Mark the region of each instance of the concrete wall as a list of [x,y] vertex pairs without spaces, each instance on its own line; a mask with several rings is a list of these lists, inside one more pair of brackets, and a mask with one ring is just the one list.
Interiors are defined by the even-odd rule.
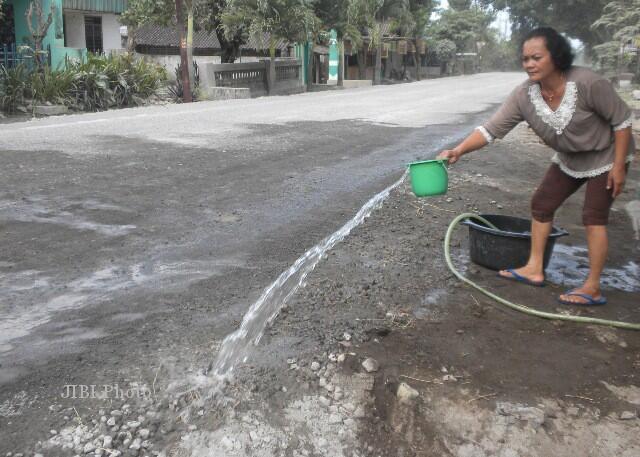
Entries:
[[[62,11],[61,4],[62,0],[42,0],[43,13],[46,15],[51,11],[52,4],[54,5],[56,14],[54,14],[52,23],[47,32],[42,44],[45,51],[50,44],[53,55],[55,48],[63,47],[62,22]],[[10,0],[13,6],[14,11],[15,29],[16,45],[28,45],[31,37],[25,16],[29,4],[29,0]],[[33,23],[35,25],[35,17]],[[55,35],[58,31],[58,36]]]
[[[160,55],[138,54],[138,56],[143,58],[147,61],[154,62],[162,66],[166,69],[169,79],[175,79],[175,70],[180,64],[180,55]],[[203,81],[204,77],[205,67],[207,63],[220,64],[221,60],[220,56],[193,56],[198,66],[200,75],[200,80]]]
[[[154,62],[163,66],[166,70],[170,79],[175,79],[175,70],[180,63],[180,55],[164,55],[142,54],[137,55],[148,61]],[[221,64],[221,56],[193,56],[199,68],[201,82],[204,81],[206,72],[206,64]],[[243,57],[235,63],[245,63],[258,62],[259,57]]]
[[113,14],[101,14],[102,18],[103,38],[103,46],[105,51],[116,50],[123,49],[122,42],[122,38],[120,34],[120,28],[122,24],[119,21],[119,15]]
[[73,11],[65,11],[64,13],[66,30],[66,43],[68,48],[76,48],[78,49],[87,47],[86,46],[84,20],[84,13]]
[[[42,0],[43,10],[47,15],[51,10],[52,3],[55,8],[55,12],[52,23],[48,30],[43,42],[43,51],[50,45],[51,51],[51,64],[54,69],[64,64],[65,57],[68,55],[73,58],[79,58],[82,54],[82,50],[78,49],[72,49],[64,47],[62,0]],[[10,0],[14,7],[16,42],[17,45],[24,45],[29,44],[30,39],[30,35],[25,16],[29,4],[29,0]]]
[[368,87],[373,85],[373,84],[372,80],[349,80],[345,79],[343,82],[343,87],[345,88],[349,88]]
[[[75,58],[82,58],[86,53],[86,44],[84,34],[84,15],[97,15],[102,16],[103,44],[105,51],[122,48],[119,30],[120,25],[116,14],[109,13],[84,12],[67,10],[63,11],[62,0],[42,0],[43,10],[47,15],[53,3],[56,10],[51,24],[43,41],[43,49],[47,50],[47,46],[51,46],[51,64],[53,68],[63,65],[66,57]],[[30,0],[10,0],[14,8],[16,44],[21,45],[28,44],[30,37],[25,15]],[[68,15],[66,24],[67,30],[67,48],[64,44],[63,23],[63,14]]]
[[[252,97],[258,97],[268,95],[287,95],[304,92],[306,88],[299,75],[302,66],[301,62],[296,60],[272,62],[268,58],[254,63],[218,64],[209,63],[205,65],[201,72],[201,86],[205,91],[215,87],[232,88],[248,88]],[[277,67],[294,67],[298,67],[298,77],[285,69],[277,72]],[[216,81],[215,73],[220,73],[222,80]]]

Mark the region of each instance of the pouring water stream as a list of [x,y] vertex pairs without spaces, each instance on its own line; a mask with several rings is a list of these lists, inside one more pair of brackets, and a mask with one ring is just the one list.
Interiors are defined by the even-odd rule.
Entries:
[[250,308],[245,315],[239,329],[227,336],[223,341],[216,359],[210,366],[212,372],[216,377],[223,378],[230,376],[236,366],[247,361],[251,351],[251,347],[257,345],[263,336],[265,328],[275,319],[283,306],[300,287],[310,272],[314,270],[324,254],[345,238],[354,228],[358,226],[376,209],[380,206],[393,190],[403,182],[407,174],[406,171],[399,180],[373,197],[358,211],[356,215],[338,230],[304,253],[291,267],[286,270],[270,285],[266,288],[260,297]]

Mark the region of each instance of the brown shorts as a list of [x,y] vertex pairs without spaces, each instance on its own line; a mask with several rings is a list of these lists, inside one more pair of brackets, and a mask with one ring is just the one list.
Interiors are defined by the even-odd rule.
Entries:
[[531,210],[533,218],[540,222],[551,222],[556,211],[568,197],[575,193],[586,181],[587,185],[582,214],[582,221],[585,226],[596,225],[607,225],[610,209],[613,202],[612,189],[607,189],[608,171],[595,177],[589,178],[574,178],[563,172],[555,162],[547,171],[541,183],[533,196],[531,203]]

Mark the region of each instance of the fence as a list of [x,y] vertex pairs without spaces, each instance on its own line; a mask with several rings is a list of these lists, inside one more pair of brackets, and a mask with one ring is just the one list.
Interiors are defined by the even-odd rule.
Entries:
[[205,64],[204,73],[204,84],[209,87],[238,88],[249,88],[252,97],[256,97],[268,95],[285,95],[302,92],[305,88],[300,77],[302,64],[298,59],[281,59],[273,61],[269,59],[264,59],[258,62],[226,64]]
[[[18,51],[15,43],[10,44],[4,44],[0,45],[0,64],[6,68],[11,68],[16,66],[21,63],[25,63],[32,69],[35,62],[33,56]],[[51,48],[48,44],[46,52],[46,57],[43,58],[42,62],[51,65]]]
[[10,45],[5,44],[1,45],[0,50],[0,64],[6,68],[14,67],[25,59],[22,56],[17,52],[15,43],[8,44]]
[[242,88],[249,88],[252,96],[262,96],[268,94],[267,79],[267,70],[264,62],[257,62],[253,63],[223,64],[206,64],[212,66],[213,87]]

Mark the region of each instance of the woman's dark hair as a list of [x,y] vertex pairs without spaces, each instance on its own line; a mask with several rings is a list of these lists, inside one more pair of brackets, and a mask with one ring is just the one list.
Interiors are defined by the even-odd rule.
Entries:
[[529,32],[523,39],[520,47],[521,53],[525,42],[533,38],[544,38],[547,48],[551,55],[552,60],[556,68],[562,71],[568,70],[572,65],[574,57],[569,41],[554,29],[550,27],[540,27]]

